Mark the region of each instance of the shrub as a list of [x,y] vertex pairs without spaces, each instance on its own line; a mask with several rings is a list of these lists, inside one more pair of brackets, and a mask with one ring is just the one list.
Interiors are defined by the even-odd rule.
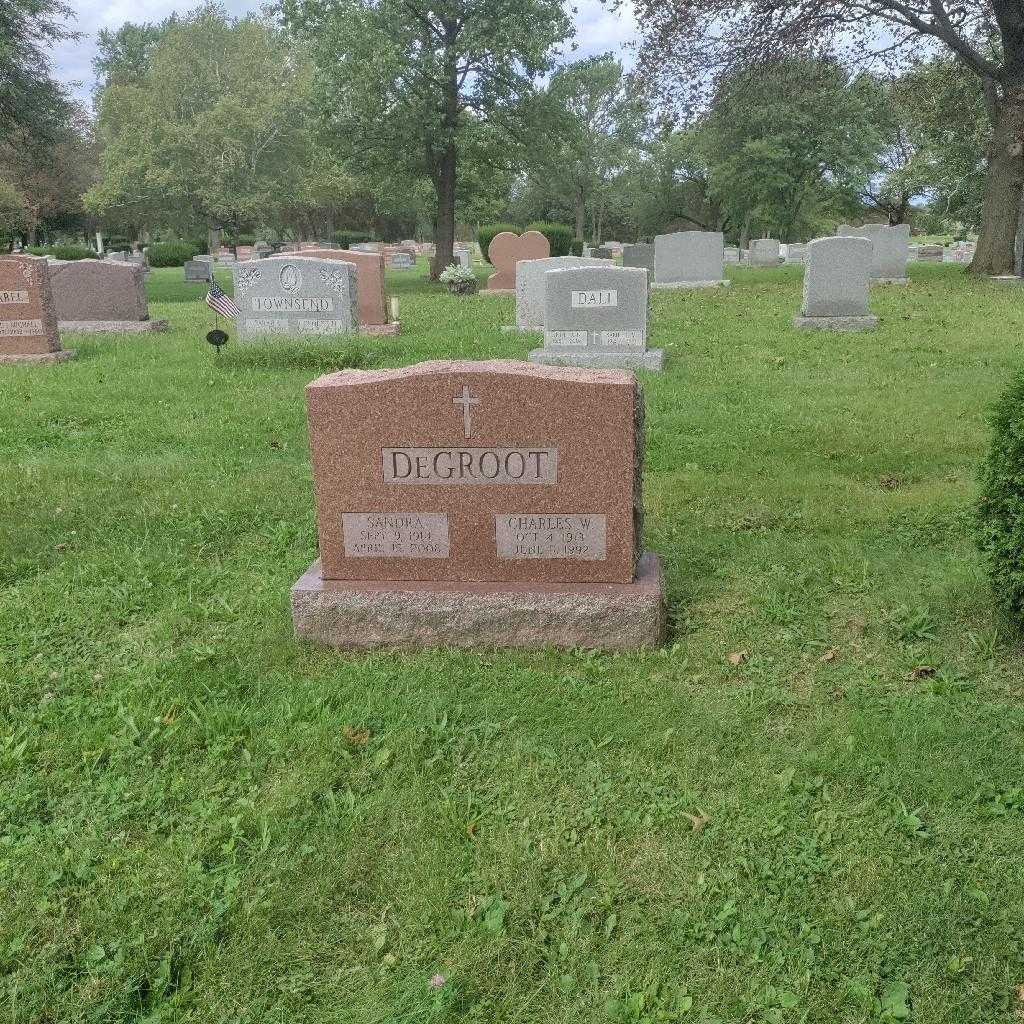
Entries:
[[180,267],[200,250],[195,247],[194,243],[180,240],[154,243],[148,247],[148,262],[151,267]]
[[520,228],[512,224],[504,223],[485,224],[479,228],[477,237],[481,252],[485,259],[489,260],[488,251],[491,242],[496,235],[502,232],[508,231],[518,233]]
[[1024,621],[1024,372],[1020,372],[1012,381],[997,403],[990,421],[993,432],[988,454],[980,472],[980,495],[974,513],[975,540],[986,561],[997,604],[1011,617],[1020,622]]
[[567,225],[547,222],[536,222],[528,225],[527,230],[537,231],[545,235],[550,245],[550,253],[552,257],[569,255],[574,233],[573,229]]
[[581,257],[583,252],[584,243],[582,239],[573,239],[570,245],[570,255]]
[[332,237],[334,242],[339,244],[346,249],[355,244],[370,242],[375,240],[372,233],[364,231],[350,230],[335,231]]
[[41,256],[50,255],[60,260],[71,261],[93,258],[97,256],[96,252],[87,246],[72,244],[57,244],[50,246],[38,246],[28,247],[25,251],[31,254]]

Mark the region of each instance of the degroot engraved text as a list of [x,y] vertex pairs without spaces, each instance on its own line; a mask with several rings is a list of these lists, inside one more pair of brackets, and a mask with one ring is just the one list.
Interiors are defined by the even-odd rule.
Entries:
[[557,448],[501,448],[464,447],[460,448],[382,448],[383,479],[384,483],[449,485],[458,484],[553,484],[557,482]]

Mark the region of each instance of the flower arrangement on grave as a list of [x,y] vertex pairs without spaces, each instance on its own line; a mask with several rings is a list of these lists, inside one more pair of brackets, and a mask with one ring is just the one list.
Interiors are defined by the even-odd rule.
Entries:
[[445,268],[439,276],[440,282],[446,286],[450,293],[460,295],[475,294],[478,289],[478,282],[472,269],[458,264],[453,264]]

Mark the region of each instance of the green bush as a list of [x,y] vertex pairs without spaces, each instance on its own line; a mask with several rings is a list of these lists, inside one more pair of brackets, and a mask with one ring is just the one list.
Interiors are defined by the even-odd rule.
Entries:
[[574,233],[573,229],[567,225],[547,222],[536,222],[528,225],[527,230],[537,231],[545,235],[550,245],[550,253],[552,257],[569,255]]
[[583,252],[584,243],[582,239],[573,239],[570,244],[570,255],[581,257]]
[[90,247],[73,244],[56,244],[51,246],[37,246],[27,247],[25,251],[31,254],[41,256],[50,255],[60,260],[71,261],[93,258],[97,255]]
[[350,230],[335,231],[332,237],[334,242],[338,243],[344,248],[349,249],[351,245],[368,242],[375,241],[372,233],[364,231]]
[[1000,398],[990,419],[993,434],[988,454],[980,473],[980,495],[975,509],[974,522],[975,540],[986,561],[997,604],[1012,618],[1024,623],[1024,373],[1020,371]]
[[515,233],[519,233],[519,228],[513,224],[503,223],[483,224],[478,230],[478,241],[481,252],[486,260],[488,257],[488,252],[490,244],[494,237],[501,232],[510,231]]
[[148,247],[148,262],[151,267],[180,267],[194,255],[202,250],[196,248],[194,242],[180,241],[155,242]]

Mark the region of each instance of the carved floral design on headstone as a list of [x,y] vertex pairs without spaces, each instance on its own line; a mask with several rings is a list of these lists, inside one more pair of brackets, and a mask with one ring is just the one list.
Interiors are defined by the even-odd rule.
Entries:
[[244,294],[248,289],[261,280],[262,274],[260,270],[256,268],[252,268],[241,271],[238,275],[237,280],[236,287],[239,294]]

